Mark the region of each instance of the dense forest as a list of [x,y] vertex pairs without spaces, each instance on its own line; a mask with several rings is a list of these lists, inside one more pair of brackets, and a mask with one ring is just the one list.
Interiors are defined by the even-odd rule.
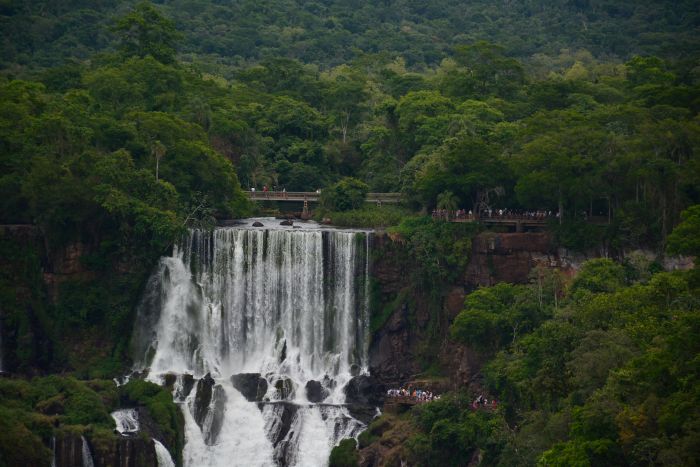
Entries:
[[[478,214],[487,209],[540,210],[557,214],[550,227],[557,245],[581,252],[600,247],[615,259],[634,249],[695,256],[700,252],[700,9],[694,0],[456,1],[179,1],[138,2],[7,0],[0,2],[0,223],[37,226],[46,255],[78,242],[86,247],[80,276],[47,290],[41,279],[45,260],[37,249],[0,236],[0,303],[4,368],[25,376],[70,372],[71,379],[44,377],[33,388],[23,382],[0,381],[0,448],[40,446],[52,422],[35,413],[61,392],[102,402],[82,421],[74,408],[62,415],[70,424],[95,423],[98,431],[111,425],[105,414],[121,399],[163,397],[157,388],[137,385],[114,391],[103,380],[89,384],[73,379],[114,378],[130,366],[128,349],[135,305],[153,265],[188,228],[211,228],[218,219],[242,218],[262,211],[244,196],[249,188],[325,192],[324,214],[349,225],[392,226],[420,254],[437,256],[427,287],[439,287],[464,266],[454,245],[422,250],[447,230],[424,215],[434,209],[466,209]],[[698,459],[698,271],[663,272],[659,264],[592,260],[573,281],[544,271],[528,285],[502,284],[473,292],[451,327],[451,338],[485,356],[484,387],[503,403],[497,412],[473,412],[466,393],[454,393],[392,421],[411,433],[401,454],[417,465],[462,465],[478,452],[483,465],[694,465]],[[406,203],[400,208],[380,210],[344,196],[331,200],[332,191],[401,192]],[[392,432],[383,417],[359,439],[360,448]],[[335,462],[354,462],[355,448],[345,443]],[[172,432],[181,421],[163,415],[162,425]]]

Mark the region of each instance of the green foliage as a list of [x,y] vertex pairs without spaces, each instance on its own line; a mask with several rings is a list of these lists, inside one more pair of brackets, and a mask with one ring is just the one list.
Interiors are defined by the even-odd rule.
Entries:
[[478,232],[478,227],[474,224],[466,224],[448,223],[434,220],[429,217],[414,217],[405,219],[397,226],[387,230],[390,234],[399,236],[401,240],[405,242],[411,254],[418,277],[416,278],[421,285],[429,286],[427,290],[439,291],[439,284],[446,284],[455,278],[468,262],[471,251],[471,238]]
[[181,459],[181,455],[184,444],[184,419],[180,410],[173,401],[171,393],[167,389],[143,380],[132,380],[121,388],[121,398],[128,404],[136,404],[145,406],[165,437],[164,443],[176,459]]
[[146,1],[142,1],[127,15],[119,19],[113,29],[118,35],[120,39],[119,49],[124,55],[142,57],[151,56],[162,63],[173,63],[175,56],[176,41],[180,38],[180,34],[176,31],[174,23],[161,15],[153,5]]
[[[478,449],[484,465],[639,465],[651,462],[662,465],[691,465],[697,453],[698,396],[697,339],[700,298],[692,280],[692,272],[656,273],[646,283],[627,284],[623,267],[603,258],[585,263],[565,297],[551,295],[551,281],[536,273],[528,286],[501,284],[473,292],[465,299],[465,308],[453,323],[453,337],[490,352],[501,349],[484,367],[485,391],[499,402],[497,412],[472,411],[468,395],[447,395],[439,401],[416,407],[411,412],[420,431],[405,444],[409,459],[419,465],[459,465]],[[533,309],[555,307],[524,326],[516,337],[500,338],[500,322],[528,305]]]
[[405,218],[414,215],[411,211],[406,209],[389,205],[375,206],[366,205],[360,208],[347,211],[320,211],[314,216],[318,221],[328,217],[334,226],[347,227],[382,228],[386,228],[398,225]]
[[[575,281],[562,311],[491,361],[486,372],[488,384],[504,404],[512,422],[522,427],[503,452],[525,445],[533,446],[528,463],[538,461],[543,465],[566,465],[635,464],[651,458],[660,463],[684,463],[686,458],[681,448],[695,436],[692,426],[697,420],[697,411],[687,412],[681,416],[677,409],[684,404],[694,404],[696,394],[683,389],[698,377],[693,363],[697,345],[686,341],[697,325],[698,290],[689,288],[690,273],[658,273],[647,284],[625,285],[623,268],[607,260],[594,260],[586,264]],[[537,426],[553,426],[563,420],[565,424],[554,432],[551,428],[538,430]]]
[[[289,0],[278,0],[261,5],[252,1],[230,3],[176,0],[171,2],[157,2],[152,8],[173,19],[185,36],[180,49],[185,57],[203,64],[209,69],[246,62],[255,62],[268,57],[291,57],[326,68],[381,52],[392,58],[401,56],[414,68],[438,63],[454,45],[485,40],[503,44],[509,53],[505,57],[528,58],[537,69],[549,66],[565,71],[577,62],[587,64],[590,55],[626,58],[630,54],[661,54],[683,57],[697,50],[697,40],[693,33],[697,18],[693,1],[673,2],[666,1],[570,2],[552,4],[541,0],[504,7],[485,0],[464,3],[453,0],[439,0],[428,5],[409,2],[350,3],[337,1],[299,5]],[[33,64],[51,66],[68,61],[72,57],[84,58],[109,47],[111,38],[104,28],[134,2],[73,2],[70,7],[33,1],[20,3],[8,3],[3,6],[3,54],[9,64]],[[478,57],[487,64],[493,62],[506,72],[500,79],[480,71],[477,84],[481,85],[484,77],[493,79],[476,89],[491,89],[512,82],[512,68],[491,58],[499,51],[486,48]],[[415,83],[415,77],[394,76],[393,86],[402,89]],[[158,27],[160,23],[158,15],[150,15]],[[131,14],[138,20],[147,16]],[[688,12],[679,18],[678,11]],[[582,48],[590,52],[577,54]]]
[[329,467],[354,467],[358,465],[359,457],[357,450],[357,443],[355,439],[351,438],[342,440],[338,445],[334,447],[330,454],[329,463]]
[[78,430],[78,434],[90,430],[102,428],[111,432],[114,428],[114,422],[108,412],[116,407],[118,399],[113,381],[80,381],[70,377],[48,376],[29,380],[4,378],[0,379],[0,447],[3,455],[0,459],[0,465],[12,466],[22,462],[50,463],[51,451],[47,446],[48,440],[64,430]]
[[416,407],[412,412],[415,422],[422,432],[412,436],[407,443],[407,450],[410,458],[419,465],[434,466],[463,466],[465,459],[470,459],[478,449],[482,449],[482,454],[486,462],[492,461],[492,452],[497,445],[493,435],[498,422],[498,415],[486,412],[472,412],[469,408],[470,401],[466,394],[460,394],[444,397],[440,400]]
[[585,291],[594,293],[613,292],[622,287],[625,283],[625,272],[623,266],[609,259],[602,258],[587,261],[581,268],[573,282],[571,288],[572,295]]
[[667,246],[670,253],[677,254],[682,254],[696,256],[700,256],[700,205],[693,205],[681,214],[682,221],[669,236]]
[[324,189],[321,194],[320,204],[323,208],[332,211],[338,211],[342,212],[360,208],[364,204],[369,187],[367,184],[355,178],[347,177]]
[[479,289],[466,297],[463,311],[455,319],[451,328],[452,338],[482,350],[499,349],[511,343],[515,342],[519,334],[528,332],[535,328],[545,319],[552,315],[550,295],[545,302],[536,293],[537,283],[527,287],[502,283],[491,287]]

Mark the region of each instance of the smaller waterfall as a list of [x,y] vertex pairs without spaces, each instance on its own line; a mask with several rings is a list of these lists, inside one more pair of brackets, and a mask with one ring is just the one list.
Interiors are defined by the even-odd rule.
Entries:
[[82,445],[82,461],[83,467],[94,467],[94,463],[88,443],[85,437],[81,435]]
[[115,420],[117,431],[123,435],[133,434],[139,431],[138,413],[136,409],[121,409],[111,413],[112,418]]
[[157,460],[159,467],[175,467],[175,464],[169,452],[165,446],[157,440],[153,439]]

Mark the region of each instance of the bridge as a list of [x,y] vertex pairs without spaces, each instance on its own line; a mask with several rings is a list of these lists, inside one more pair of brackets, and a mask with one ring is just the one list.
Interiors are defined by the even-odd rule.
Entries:
[[[301,202],[319,202],[321,194],[320,191],[312,192],[255,191],[246,191],[250,200],[257,201]],[[367,202],[382,204],[387,203],[393,204],[398,203],[402,200],[402,193],[368,193],[366,199]]]

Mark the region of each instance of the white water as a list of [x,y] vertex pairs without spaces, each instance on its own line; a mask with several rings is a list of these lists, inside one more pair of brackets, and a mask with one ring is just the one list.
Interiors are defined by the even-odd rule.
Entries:
[[[211,412],[201,429],[194,418],[197,384],[182,405],[186,425],[185,466],[266,466],[278,463],[302,466],[326,466],[330,451],[342,438],[357,435],[363,424],[351,417],[341,405],[345,400],[343,388],[352,377],[351,372],[367,372],[367,318],[368,232],[340,231],[315,227],[299,229],[284,228],[256,229],[248,226],[216,229],[213,233],[193,231],[175,248],[172,257],[164,258],[147,285],[134,332],[136,370],[149,369],[148,379],[160,383],[165,373],[192,374],[197,380],[209,372],[225,395],[223,419],[219,435],[210,436]],[[267,404],[250,403],[231,385],[230,376],[239,373],[259,373],[268,381]],[[282,399],[274,385],[281,377],[291,380],[294,390],[285,400],[294,404],[291,427],[281,440],[277,440],[285,407],[273,403]],[[321,381],[328,393],[323,405],[309,404],[304,385],[310,380]],[[176,401],[182,389],[178,378]],[[266,225],[280,223],[273,220],[263,220]]]
[[82,444],[82,459],[83,467],[94,467],[94,464],[91,452],[87,441],[84,436],[81,436]]
[[138,418],[138,413],[136,409],[121,409],[111,413],[112,418],[115,420],[117,431],[121,434],[125,434],[138,432],[140,428]]
[[157,440],[153,438],[158,465],[160,467],[175,467],[175,464],[169,452],[165,446]]

